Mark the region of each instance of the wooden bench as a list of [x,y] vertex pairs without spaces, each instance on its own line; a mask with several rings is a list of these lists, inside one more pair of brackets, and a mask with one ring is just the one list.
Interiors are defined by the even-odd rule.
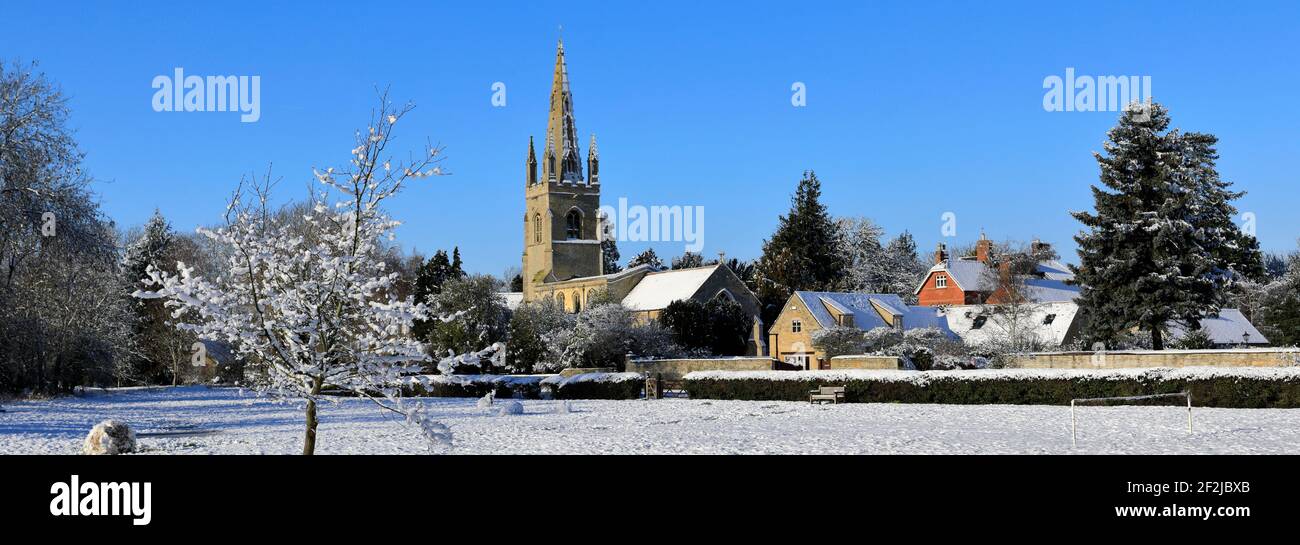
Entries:
[[810,390],[810,403],[827,402],[837,404],[845,400],[845,395],[846,387],[842,386],[822,386],[815,390]]

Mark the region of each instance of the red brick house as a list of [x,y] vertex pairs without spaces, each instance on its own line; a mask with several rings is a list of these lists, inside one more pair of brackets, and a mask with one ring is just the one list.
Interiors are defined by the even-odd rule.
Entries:
[[[940,243],[935,254],[935,263],[915,291],[920,306],[974,305],[999,302],[993,275],[988,274],[989,268],[995,266],[991,261],[994,250],[993,243],[982,235],[976,246],[976,255],[953,259],[948,255],[944,244]],[[1073,275],[1066,266],[1056,261],[1042,261],[1037,266],[1034,277],[1026,281],[1031,302],[1050,302],[1073,301],[1078,294],[1080,288],[1067,284]],[[1035,241],[1036,246],[1046,244]]]

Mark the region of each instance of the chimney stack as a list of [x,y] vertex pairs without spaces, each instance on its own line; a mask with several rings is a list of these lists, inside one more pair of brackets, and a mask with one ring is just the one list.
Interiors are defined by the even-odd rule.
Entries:
[[988,263],[992,253],[992,243],[985,235],[983,231],[981,231],[981,236],[976,245],[976,255],[977,261],[984,263]]
[[1034,239],[1031,244],[1030,249],[1032,256],[1037,259],[1042,255],[1050,252],[1051,244],[1043,242],[1037,239]]
[[947,260],[948,256],[947,257],[946,247],[944,243],[941,242],[937,244],[935,255],[934,253],[935,264],[940,264]]

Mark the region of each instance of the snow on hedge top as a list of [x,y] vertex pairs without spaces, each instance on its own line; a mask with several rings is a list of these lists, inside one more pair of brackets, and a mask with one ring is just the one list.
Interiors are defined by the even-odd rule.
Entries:
[[539,375],[426,375],[419,377],[414,381],[424,380],[432,384],[455,384],[459,385],[480,384],[523,385],[537,384],[554,375],[543,374]]
[[644,378],[641,374],[632,372],[625,372],[623,373],[585,373],[567,377],[560,375],[553,375],[541,381],[542,385],[550,385],[556,387],[562,387],[568,384],[579,383],[613,383],[644,380]]
[[1136,368],[1093,370],[1067,369],[999,369],[932,371],[874,370],[753,371],[696,371],[685,375],[684,380],[772,380],[820,382],[851,381],[908,382],[920,385],[937,380],[961,380],[972,381],[995,380],[1032,380],[1085,378],[1101,380],[1122,380],[1140,378],[1156,380],[1199,380],[1219,378],[1261,379],[1268,380],[1300,380],[1300,366],[1284,367],[1196,367],[1174,368]]
[[622,301],[623,306],[635,311],[644,311],[664,309],[672,302],[692,298],[708,278],[712,276],[719,266],[712,266],[649,273],[634,287]]

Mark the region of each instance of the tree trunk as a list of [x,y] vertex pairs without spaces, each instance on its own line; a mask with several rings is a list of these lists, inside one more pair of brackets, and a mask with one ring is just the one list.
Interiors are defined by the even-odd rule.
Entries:
[[317,419],[317,405],[315,400],[315,396],[319,395],[322,387],[322,380],[316,377],[313,381],[313,385],[311,393],[312,397],[308,399],[306,410],[306,425],[302,455],[313,455],[316,441]]
[[1164,344],[1161,332],[1157,326],[1153,326],[1151,330],[1152,340],[1152,348],[1157,351],[1164,350]]

